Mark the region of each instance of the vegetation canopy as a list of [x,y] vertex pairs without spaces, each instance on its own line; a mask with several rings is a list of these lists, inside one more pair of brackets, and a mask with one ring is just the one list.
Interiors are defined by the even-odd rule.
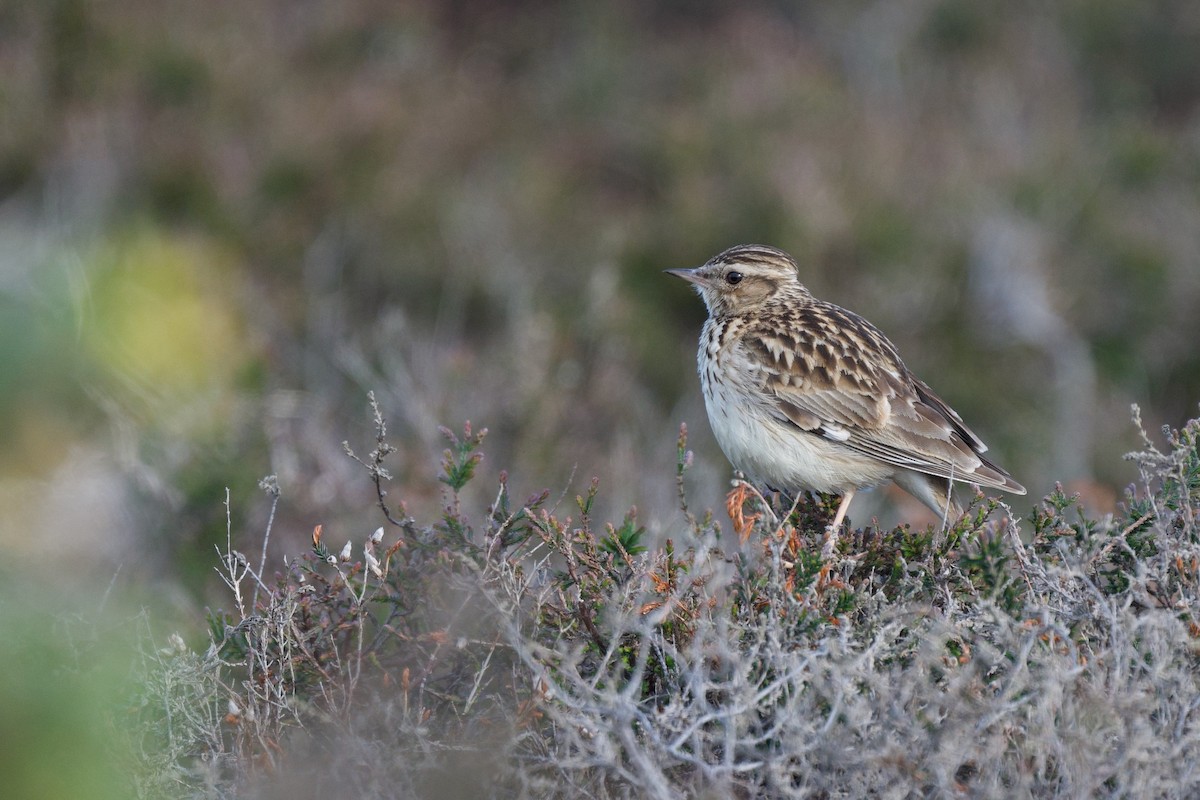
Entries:
[[[231,548],[221,559],[233,609],[211,613],[211,644],[203,655],[180,646],[151,650],[130,731],[150,742],[133,768],[142,796],[287,796],[289,791],[369,797],[619,797],[1182,796],[1197,787],[1200,606],[1200,419],[1164,433],[1163,446],[1142,433],[1143,449],[1130,455],[1142,476],[1116,515],[1092,520],[1057,486],[1024,518],[996,499],[977,495],[966,516],[947,530],[860,528],[844,538],[832,569],[817,556],[833,498],[805,496],[789,506],[736,480],[723,515],[693,513],[683,486],[690,462],[686,426],[679,430],[676,476],[684,528],[660,547],[650,546],[632,508],[620,523],[601,525],[591,516],[600,481],[572,500],[538,491],[519,501],[506,476],[479,469],[486,430],[444,431],[444,508],[439,520],[421,524],[387,497],[387,427],[372,396],[376,441],[366,458],[347,448],[375,484],[386,527],[342,548],[315,529],[311,549],[270,578]],[[464,509],[459,493],[471,481],[494,481],[494,499],[480,514]]]

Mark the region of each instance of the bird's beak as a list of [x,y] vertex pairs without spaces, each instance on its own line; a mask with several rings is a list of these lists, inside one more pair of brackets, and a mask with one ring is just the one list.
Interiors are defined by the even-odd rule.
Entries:
[[683,268],[672,269],[664,270],[665,273],[678,277],[702,287],[708,286],[709,282],[704,277],[699,274],[699,268],[688,269]]

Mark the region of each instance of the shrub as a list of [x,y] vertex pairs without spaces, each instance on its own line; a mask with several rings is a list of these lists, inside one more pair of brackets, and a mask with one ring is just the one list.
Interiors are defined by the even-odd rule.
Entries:
[[544,491],[515,503],[505,473],[498,474],[493,503],[479,516],[465,511],[459,493],[477,474],[485,431],[449,432],[441,470],[446,503],[440,520],[423,526],[386,500],[387,427],[375,408],[376,446],[361,462],[374,482],[387,527],[337,552],[315,531],[311,550],[268,584],[243,556],[229,550],[223,564],[238,610],[211,615],[212,645],[205,657],[181,651],[153,663],[151,673],[208,671],[208,682],[189,681],[191,703],[224,709],[220,724],[198,713],[191,746],[142,764],[143,773],[168,770],[197,796],[256,795],[593,798],[957,796],[1175,797],[1193,794],[1200,783],[1198,636],[1200,632],[1200,420],[1131,453],[1141,475],[1118,514],[1092,520],[1058,486],[1021,520],[1003,502],[977,495],[966,516],[947,531],[858,529],[843,537],[835,566],[818,559],[831,499],[804,496],[791,505],[736,481],[726,505],[729,523],[691,513],[682,485],[691,456],[681,427],[677,477],[684,528],[660,546],[651,545],[633,509],[619,525],[597,526],[591,516],[597,481],[566,511]]

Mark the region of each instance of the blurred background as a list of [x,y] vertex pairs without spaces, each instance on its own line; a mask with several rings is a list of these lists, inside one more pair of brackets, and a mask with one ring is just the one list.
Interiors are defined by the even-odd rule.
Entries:
[[[0,3],[0,538],[11,561],[152,584],[161,603],[185,610],[200,605],[216,585],[213,544],[225,544],[227,508],[235,547],[256,554],[271,504],[256,482],[274,472],[282,491],[270,558],[300,551],[317,523],[334,544],[361,539],[380,522],[368,476],[342,453],[343,439],[365,454],[374,440],[365,393],[376,391],[396,445],[391,493],[424,523],[439,511],[439,425],[489,427],[476,507],[485,508],[500,469],[508,469],[516,496],[547,488],[570,499],[600,477],[603,515],[619,516],[631,503],[658,536],[676,531],[674,451],[679,422],[688,422],[696,458],[690,482],[693,504],[720,508],[730,470],[710,436],[693,364],[703,305],[663,268],[695,265],[734,243],[763,242],[790,250],[813,292],[867,316],[894,340],[910,366],[957,408],[1031,494],[1013,503],[1021,515],[1058,480],[1104,511],[1137,476],[1121,455],[1138,443],[1128,407],[1137,402],[1150,429],[1196,416],[1200,377],[1200,5],[1187,1],[1071,0],[994,5],[938,0],[858,2],[507,2],[12,0]],[[904,496],[878,490],[853,511],[858,525],[919,518]]]

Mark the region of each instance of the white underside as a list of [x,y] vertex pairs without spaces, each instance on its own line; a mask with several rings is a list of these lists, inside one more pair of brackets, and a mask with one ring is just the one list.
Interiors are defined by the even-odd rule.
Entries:
[[722,381],[713,381],[705,393],[706,407],[711,426],[721,448],[735,468],[743,472],[751,481],[789,492],[804,490],[841,494],[851,490],[875,485],[892,478],[899,468],[856,453],[839,444],[775,419],[758,399],[738,392]]

